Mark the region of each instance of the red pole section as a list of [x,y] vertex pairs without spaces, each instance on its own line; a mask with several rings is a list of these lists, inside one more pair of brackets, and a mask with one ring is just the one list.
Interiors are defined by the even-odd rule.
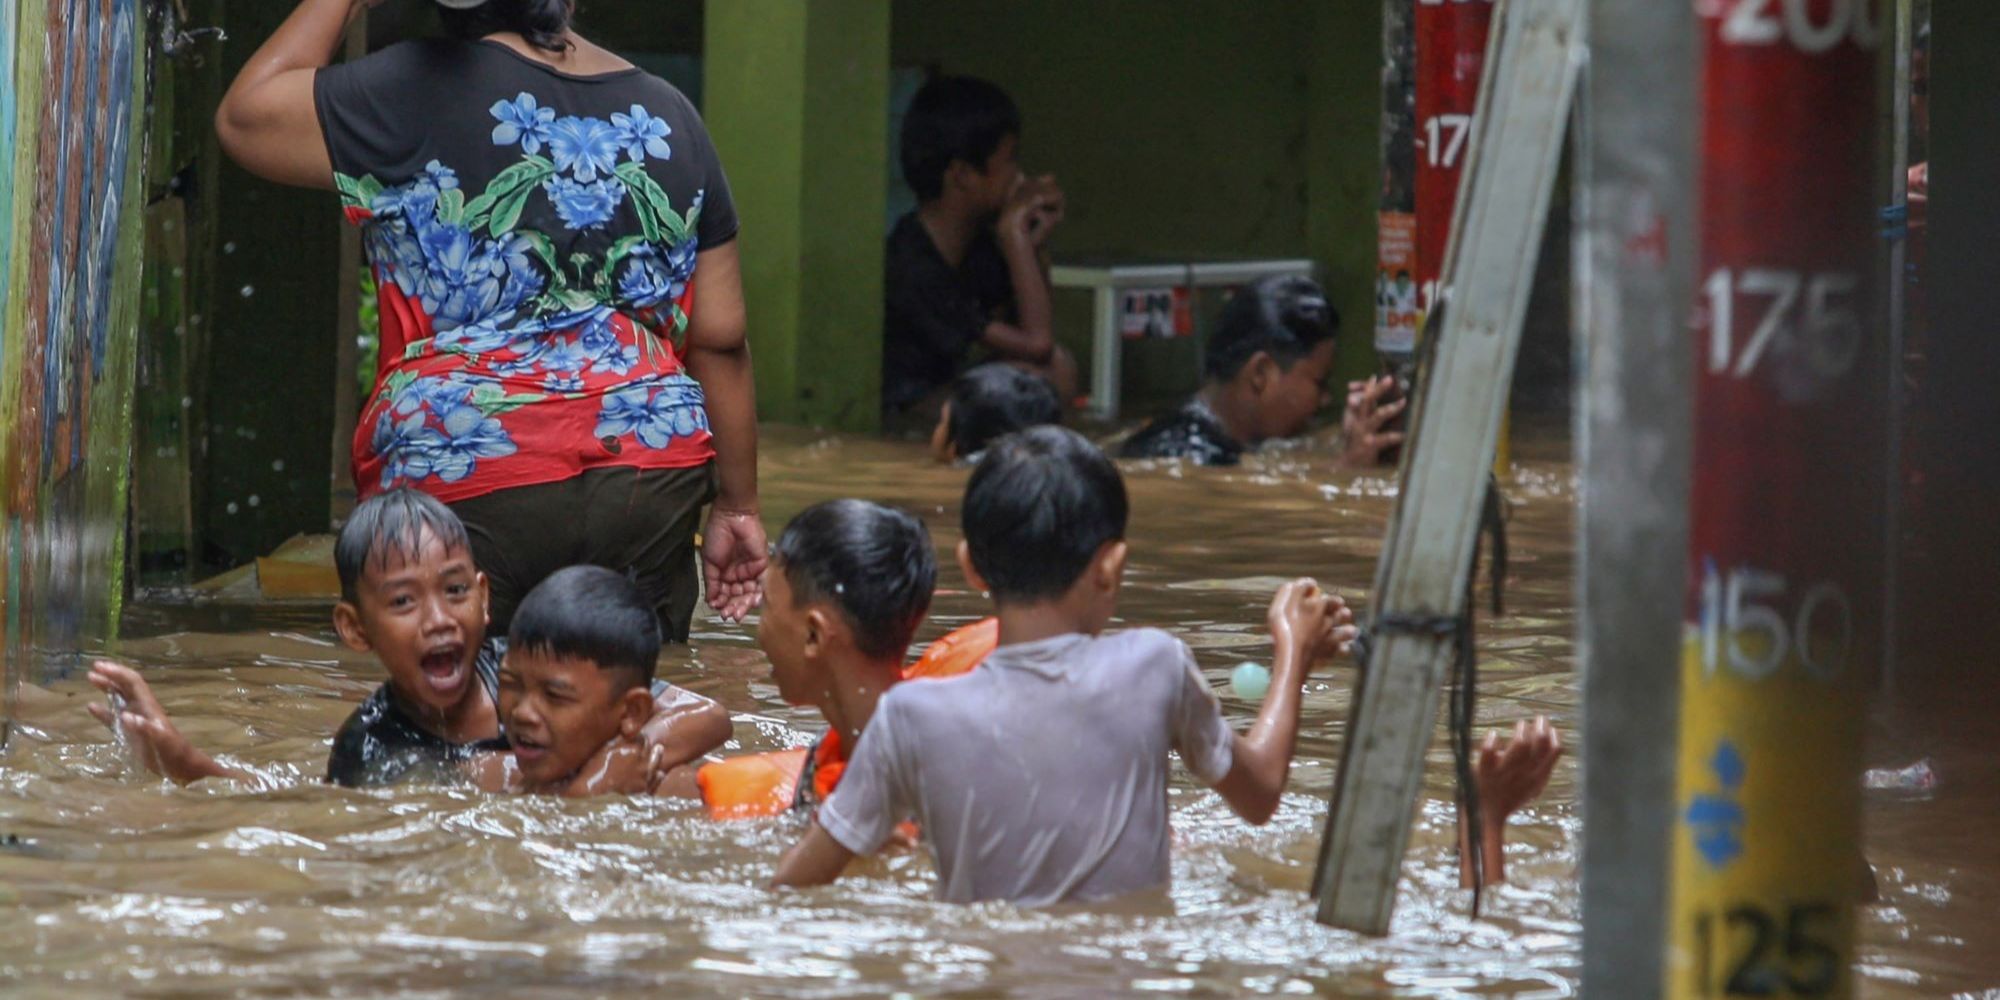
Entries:
[[1704,51],[1699,204],[1701,227],[1694,350],[1698,353],[1689,578],[1685,617],[1670,996],[1851,996],[1855,905],[1863,883],[1860,838],[1861,680],[1879,655],[1883,397],[1879,386],[1885,339],[1875,311],[1876,60],[1887,0],[1696,0]]
[[1416,159],[1417,281],[1421,311],[1427,314],[1433,303],[1446,253],[1484,65],[1495,0],[1419,0],[1416,16],[1416,100],[1417,110]]

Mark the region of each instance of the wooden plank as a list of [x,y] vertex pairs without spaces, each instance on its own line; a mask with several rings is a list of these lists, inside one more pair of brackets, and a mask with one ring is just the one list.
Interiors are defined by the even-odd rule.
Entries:
[[[1460,614],[1482,507],[1553,187],[1581,53],[1583,0],[1504,0],[1495,12],[1495,27],[1445,269],[1447,292],[1439,343],[1420,381],[1402,472],[1402,487],[1376,578],[1373,622],[1389,617]],[[1378,936],[1387,932],[1444,674],[1453,654],[1454,639],[1378,630],[1368,675],[1357,692],[1318,873],[1319,921]]]

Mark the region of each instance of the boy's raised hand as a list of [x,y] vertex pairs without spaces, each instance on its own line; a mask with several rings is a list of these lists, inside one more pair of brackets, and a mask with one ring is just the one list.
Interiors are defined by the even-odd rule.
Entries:
[[240,774],[217,763],[211,757],[192,746],[174,725],[146,682],[133,669],[107,660],[94,661],[88,678],[91,684],[124,704],[116,714],[110,706],[92,703],[85,707],[94,718],[128,740],[141,764],[152,772],[183,785],[208,777],[241,778]]
[[1382,400],[1396,388],[1396,380],[1387,375],[1349,383],[1342,423],[1342,463],[1349,468],[1358,470],[1369,469],[1379,465],[1384,451],[1403,442],[1405,436],[1402,432],[1385,430],[1407,407],[1410,398],[1406,396],[1384,404]]
[[1340,596],[1321,590],[1315,581],[1309,578],[1301,578],[1282,585],[1274,596],[1267,619],[1274,642],[1280,645],[1291,644],[1307,662],[1348,654],[1359,630],[1353,625],[1353,613]]
[[1498,732],[1489,732],[1480,745],[1474,767],[1481,809],[1488,821],[1497,824],[1542,794],[1563,748],[1559,732],[1545,717],[1538,716],[1531,721],[1518,721],[1509,740],[1502,746]]

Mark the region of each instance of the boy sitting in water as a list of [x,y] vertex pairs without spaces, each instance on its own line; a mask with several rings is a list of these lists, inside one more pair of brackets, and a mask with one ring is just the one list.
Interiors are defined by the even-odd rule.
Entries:
[[[484,641],[487,622],[487,582],[474,566],[464,526],[448,508],[422,492],[400,488],[374,496],[357,507],[336,541],[335,560],[344,596],[334,609],[334,624],[341,641],[353,649],[376,654],[390,677],[352,714],[333,739],[326,780],[341,785],[381,785],[420,776],[446,778],[471,757],[475,743],[500,736],[505,718],[499,712],[499,675],[505,640]],[[241,777],[187,743],[135,670],[101,661],[92,668],[90,682],[125,703],[121,712],[90,705],[98,720],[123,731],[149,769],[183,784],[206,777]],[[662,749],[667,766],[698,757],[727,739],[731,728],[728,713],[712,701],[668,685],[658,685],[656,711],[646,727],[647,742]],[[646,768],[647,760],[631,749],[606,746],[606,763],[624,774]]]
[[[1205,466],[1238,465],[1244,452],[1267,440],[1300,436],[1328,398],[1326,383],[1334,368],[1339,320],[1319,284],[1300,276],[1278,276],[1262,280],[1238,292],[1223,308],[1204,353],[1205,383],[1181,408],[1152,421],[1122,444],[1121,458],[1180,458]],[[1343,423],[1342,463],[1357,470],[1377,465],[1384,451],[1400,443],[1403,435],[1383,429],[1404,409],[1403,400],[1383,405],[1380,400],[1395,384],[1387,378],[1351,383]]]
[[1054,387],[1045,379],[1007,363],[993,361],[970,369],[954,381],[950,397],[945,401],[931,440],[932,454],[940,464],[976,463],[989,443],[1005,435],[1036,426],[1061,423],[1061,405]]
[[668,781],[674,793],[702,799],[714,819],[762,817],[815,808],[836,786],[883,693],[907,679],[964,673],[985,656],[997,631],[991,618],[940,638],[918,663],[905,667],[903,657],[929,606],[936,582],[936,563],[929,534],[920,520],[902,511],[862,500],[835,500],[806,509],[789,523],[773,548],[757,642],[770,659],[780,695],[788,704],[818,708],[830,729],[809,748],[739,756],[678,773]]
[[[781,860],[774,880],[781,885],[816,885],[834,880],[854,856],[879,850],[903,821],[914,817],[936,859],[940,897],[948,901],[1007,900],[1027,905],[1094,900],[1167,885],[1170,876],[1166,784],[1170,750],[1244,818],[1261,825],[1274,814],[1288,778],[1306,675],[1313,660],[1345,648],[1354,636],[1350,611],[1306,580],[1281,587],[1268,615],[1276,652],[1271,688],[1248,735],[1233,733],[1185,643],[1152,628],[1101,636],[1115,611],[1125,563],[1126,494],[1115,466],[1087,440],[1062,428],[1042,427],[995,443],[972,475],[964,505],[960,564],[975,587],[992,592],[999,621],[999,646],[979,668],[960,678],[897,686],[877,698],[866,733],[805,838]],[[1498,748],[1481,777],[1482,798],[1502,818],[1539,789],[1555,756],[1516,746]],[[1502,823],[1485,825],[1487,857],[1497,856]]]
[[507,754],[482,753],[473,761],[475,782],[490,791],[564,794],[584,786],[635,792],[652,788],[652,775],[665,772],[657,764],[644,778],[608,776],[607,748],[625,747],[636,752],[654,707],[650,690],[661,645],[658,618],[635,583],[610,569],[584,565],[562,569],[536,586],[522,601],[511,624],[505,658],[498,671],[499,716],[505,723],[505,736],[479,745],[480,749],[505,749]]

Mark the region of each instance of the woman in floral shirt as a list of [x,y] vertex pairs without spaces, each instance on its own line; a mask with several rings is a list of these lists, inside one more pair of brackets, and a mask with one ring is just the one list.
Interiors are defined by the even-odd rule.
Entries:
[[433,494],[461,515],[492,584],[495,633],[505,633],[515,603],[539,580],[562,566],[586,561],[633,572],[657,605],[666,636],[685,640],[696,590],[694,539],[702,506],[714,500],[700,559],[711,606],[739,618],[760,600],[766,541],[757,514],[754,400],[736,248],[737,219],[726,180],[698,114],[678,90],[573,33],[570,0],[438,0],[449,37],[400,43],[350,63],[327,65],[354,13],[381,0],[304,0],[236,78],[216,118],[224,149],[249,170],[277,182],[338,190],[350,221],[361,226],[380,296],[382,362],[352,446],[356,484],[362,496],[406,484]]

